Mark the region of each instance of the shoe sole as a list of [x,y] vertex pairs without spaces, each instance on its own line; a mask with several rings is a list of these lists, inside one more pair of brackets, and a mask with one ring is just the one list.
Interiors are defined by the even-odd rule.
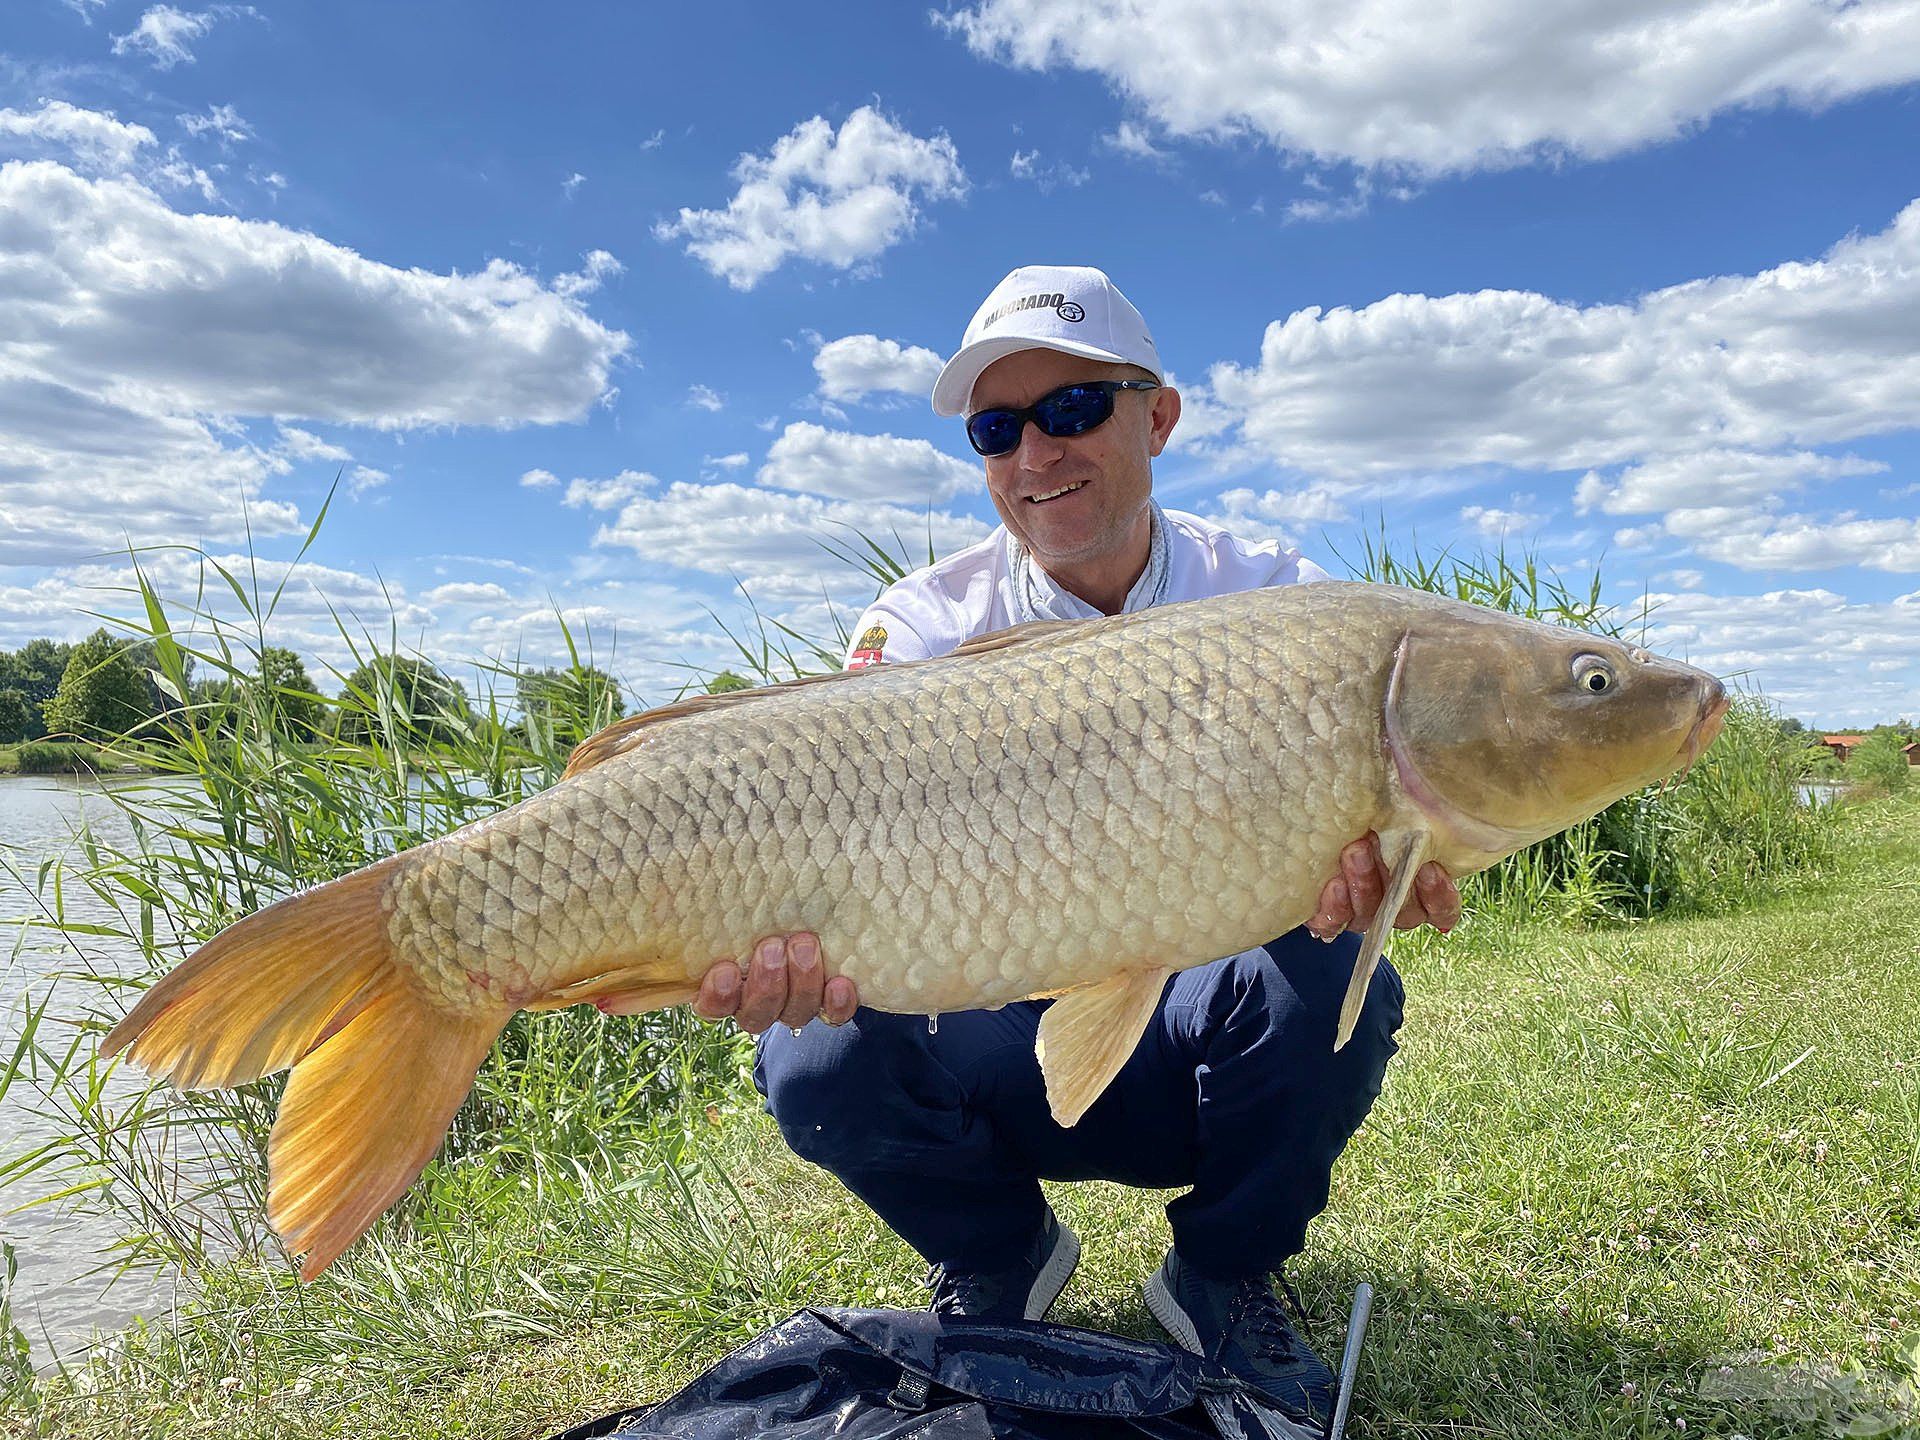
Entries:
[[1159,1269],[1149,1278],[1143,1288],[1147,1306],[1153,1317],[1169,1335],[1191,1353],[1204,1354],[1195,1326],[1164,1283],[1164,1269]]
[[1077,1266],[1081,1251],[1080,1243],[1076,1234],[1062,1222],[1054,1248],[1035,1280],[1023,1311],[1024,1318],[1035,1321],[1043,1319],[1064,1290]]

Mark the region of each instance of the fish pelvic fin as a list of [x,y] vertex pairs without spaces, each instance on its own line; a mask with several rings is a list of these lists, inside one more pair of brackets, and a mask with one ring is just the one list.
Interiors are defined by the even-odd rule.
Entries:
[[1359,1018],[1375,968],[1384,953],[1396,919],[1413,888],[1415,877],[1431,847],[1431,836],[1423,829],[1390,832],[1381,838],[1382,854],[1391,870],[1385,894],[1365,934],[1340,1011],[1333,1048],[1337,1052],[1348,1042]]
[[293,1253],[305,1255],[300,1278],[311,1281],[361,1235],[402,1194],[432,1158],[485,1057],[512,1013],[506,1009],[461,1015],[440,1009],[404,983],[388,988],[293,1067],[269,1143],[268,1220]]
[[241,1084],[290,1066],[403,980],[393,966],[381,897],[396,861],[389,859],[275,903],[227,927],[149,989],[101,1044],[103,1059],[123,1052],[148,1072],[183,1088],[220,1088]]
[[1041,1018],[1036,1045],[1052,1116],[1062,1127],[1074,1127],[1134,1052],[1159,1002],[1172,968],[1127,971],[1095,984],[1075,988],[1053,1003]]

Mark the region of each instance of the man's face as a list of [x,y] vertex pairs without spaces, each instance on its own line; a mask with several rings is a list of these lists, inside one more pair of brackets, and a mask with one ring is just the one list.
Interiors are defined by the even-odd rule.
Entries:
[[[1088,433],[1068,438],[1048,437],[1031,421],[1024,427],[1018,447],[1008,454],[984,460],[991,500],[1009,530],[1047,571],[1094,562],[1122,552],[1136,533],[1151,491],[1150,460],[1160,453],[1179,414],[1179,397],[1171,388],[1145,392],[1118,392],[1113,418]],[[1090,361],[1042,348],[1008,354],[988,367],[974,384],[969,413],[1002,406],[1025,407],[1063,385],[1082,381],[1142,378],[1130,367]]]

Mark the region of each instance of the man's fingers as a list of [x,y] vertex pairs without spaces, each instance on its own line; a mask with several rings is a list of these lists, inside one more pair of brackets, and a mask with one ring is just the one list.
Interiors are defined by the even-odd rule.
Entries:
[[736,1018],[741,1028],[750,1034],[758,1035],[769,1027],[785,1008],[788,989],[788,975],[785,939],[774,935],[756,943],[747,973]]
[[1444,934],[1460,921],[1461,903],[1457,886],[1443,866],[1431,861],[1423,865],[1415,880],[1415,895],[1424,912],[1424,919]]
[[1316,913],[1307,923],[1308,931],[1324,942],[1331,942],[1346,929],[1353,915],[1347,886],[1344,879],[1335,877],[1327,882],[1321,893]]
[[800,932],[787,937],[786,951],[787,957],[788,993],[779,1017],[782,1023],[795,1028],[805,1026],[823,1007],[823,975],[817,938],[809,932]]
[[1368,837],[1348,845],[1341,853],[1341,866],[1348,893],[1351,910],[1349,928],[1364,932],[1371,922],[1383,898],[1383,883],[1376,841],[1370,832]]
[[857,992],[853,981],[843,976],[836,976],[825,983],[822,1017],[829,1025],[842,1025],[851,1019],[858,1006]]
[[[694,1012],[707,1021],[721,1021],[734,1015],[740,1003],[741,973],[738,965],[732,959],[723,959],[711,966],[703,978],[693,1005]],[[627,1013],[615,1010],[611,1013]]]

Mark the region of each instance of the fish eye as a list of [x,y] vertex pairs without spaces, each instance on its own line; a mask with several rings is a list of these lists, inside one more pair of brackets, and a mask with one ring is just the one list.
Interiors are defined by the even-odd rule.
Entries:
[[1576,657],[1571,665],[1574,682],[1591,693],[1603,693],[1613,687],[1615,678],[1612,668],[1602,657],[1591,654],[1582,654]]

